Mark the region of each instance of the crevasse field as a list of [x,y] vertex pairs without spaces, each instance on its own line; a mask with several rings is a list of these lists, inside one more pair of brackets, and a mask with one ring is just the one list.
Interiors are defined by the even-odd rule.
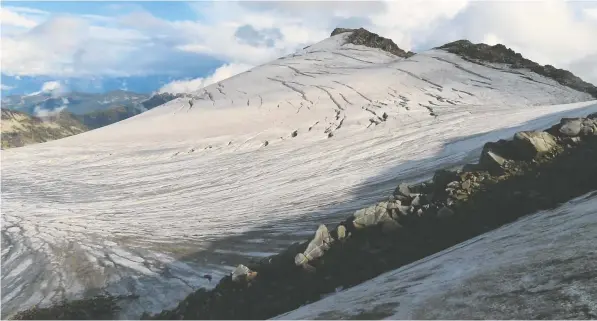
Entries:
[[[64,139],[2,152],[2,244],[2,317],[34,305],[45,305],[62,298],[76,298],[104,293],[137,295],[126,302],[121,318],[137,318],[142,311],[157,312],[170,307],[199,287],[211,287],[237,263],[275,253],[293,242],[309,238],[319,223],[334,223],[362,207],[388,196],[399,182],[425,179],[434,169],[457,166],[476,159],[484,142],[512,136],[516,131],[546,128],[564,117],[582,116],[597,111],[597,104],[588,94],[580,93],[537,74],[498,65],[480,66],[441,50],[429,50],[405,60],[375,48],[343,44],[346,34],[340,34],[297,52],[195,92],[193,98],[178,99],[122,122]],[[596,215],[584,216],[589,224],[595,224]],[[299,311],[286,317],[310,317]],[[206,273],[215,277],[211,282],[201,277]],[[464,251],[461,256],[477,253]]]

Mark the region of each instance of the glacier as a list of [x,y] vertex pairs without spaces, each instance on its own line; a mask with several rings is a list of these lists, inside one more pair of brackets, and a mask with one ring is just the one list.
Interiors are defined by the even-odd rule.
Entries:
[[[597,103],[592,97],[529,71],[511,70],[506,66],[474,64],[442,50],[430,50],[405,59],[374,48],[344,44],[345,34],[340,34],[291,54],[115,124],[55,141],[2,151],[1,253],[2,263],[2,317],[35,305],[44,306],[62,298],[71,299],[106,293],[135,296],[123,303],[121,318],[136,318],[144,311],[154,313],[173,306],[196,288],[214,286],[219,278],[231,272],[234,265],[250,258],[267,256],[311,235],[318,224],[333,222],[388,195],[400,181],[420,181],[435,169],[459,166],[477,157],[484,142],[512,136],[516,131],[546,128],[563,117],[583,116],[597,111]],[[212,282],[202,277],[206,274],[214,276]]]

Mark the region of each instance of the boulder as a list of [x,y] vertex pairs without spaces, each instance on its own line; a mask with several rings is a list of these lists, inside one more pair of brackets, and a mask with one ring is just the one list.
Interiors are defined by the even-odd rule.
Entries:
[[373,226],[388,220],[393,220],[388,212],[388,202],[381,202],[377,204],[354,212],[354,218],[353,223],[356,228],[361,228],[369,226]]
[[308,265],[308,262],[320,257],[329,249],[333,240],[326,226],[322,224],[317,229],[314,237],[308,245],[306,249],[303,253],[300,253],[295,256],[295,264],[298,266],[302,266],[308,270],[312,270],[312,267]]
[[393,194],[396,196],[400,196],[409,197],[411,196],[411,192],[408,184],[404,183],[401,183],[395,190]]
[[507,160],[503,157],[496,153],[490,150],[484,150],[481,155],[479,162],[479,167],[480,167],[490,172],[494,173],[498,173],[503,171],[503,166]]
[[555,138],[550,134],[546,132],[532,131],[522,131],[524,132],[519,132],[514,135],[513,145],[516,149],[518,154],[521,159],[528,160],[541,156],[553,150],[557,145]]
[[582,125],[581,119],[577,118],[578,119],[563,118],[560,123],[561,126],[559,130],[560,133],[566,136],[577,136],[579,135],[581,131]]
[[256,277],[257,273],[249,269],[247,266],[240,264],[233,271],[231,277],[232,277],[232,281],[238,282],[242,280],[251,280]]
[[348,235],[346,227],[343,225],[339,225],[336,230],[337,235],[337,239],[340,240],[342,240],[349,236]]
[[417,207],[422,205],[422,202],[421,197],[422,196],[418,195],[412,200],[411,205],[412,206],[417,206]]
[[471,187],[471,181],[468,179],[466,180],[462,183],[462,188],[466,190],[469,190]]

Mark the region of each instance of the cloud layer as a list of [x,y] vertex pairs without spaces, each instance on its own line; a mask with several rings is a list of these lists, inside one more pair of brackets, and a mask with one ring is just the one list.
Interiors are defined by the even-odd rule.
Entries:
[[233,76],[248,70],[253,66],[242,64],[226,64],[216,69],[210,76],[203,78],[202,77],[189,80],[180,80],[174,81],[162,87],[159,91],[160,93],[167,92],[176,94],[181,93],[190,93]]
[[[552,0],[520,2],[451,0],[433,1],[261,2],[193,2],[188,4],[190,10],[196,13],[197,18],[192,20],[164,19],[151,14],[140,6],[113,16],[81,15],[50,13],[29,8],[6,6],[1,10],[2,26],[2,73],[12,75],[37,75],[65,77],[117,76],[121,77],[168,74],[179,78],[190,70],[213,70],[213,65],[225,65],[220,73],[242,70],[239,66],[255,66],[326,38],[335,27],[364,27],[383,36],[391,38],[404,50],[425,50],[454,40],[466,38],[474,42],[501,43],[540,63],[568,69],[589,81],[597,83],[597,4],[589,2],[568,2]],[[189,90],[221,76],[215,74],[188,82],[172,83],[171,89]]]

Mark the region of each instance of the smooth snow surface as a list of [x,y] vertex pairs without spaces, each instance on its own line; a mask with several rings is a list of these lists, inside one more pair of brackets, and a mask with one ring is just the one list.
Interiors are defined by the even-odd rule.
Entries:
[[352,288],[329,296],[322,300],[277,317],[276,319],[494,319],[594,319],[597,314],[597,271],[594,266],[597,261],[597,193],[593,192],[565,204],[556,209],[540,212],[393,271],[386,273]]
[[[535,74],[472,64],[441,50],[432,50],[404,60],[380,50],[341,44],[343,34],[196,92],[191,104],[187,98],[178,99],[122,122],[57,141],[2,151],[2,317],[36,304],[47,305],[53,300],[93,295],[105,291],[116,294],[136,294],[140,298],[125,300],[122,317],[135,318],[143,311],[155,312],[171,307],[197,287],[212,287],[217,280],[249,257],[263,257],[279,251],[295,241],[304,240],[313,233],[318,224],[336,222],[357,209],[383,198],[402,180],[419,180],[436,168],[458,165],[476,158],[484,142],[512,136],[517,130],[545,128],[566,116],[580,116],[597,111],[597,104],[590,97]],[[208,272],[215,279],[211,282],[199,277]]]

